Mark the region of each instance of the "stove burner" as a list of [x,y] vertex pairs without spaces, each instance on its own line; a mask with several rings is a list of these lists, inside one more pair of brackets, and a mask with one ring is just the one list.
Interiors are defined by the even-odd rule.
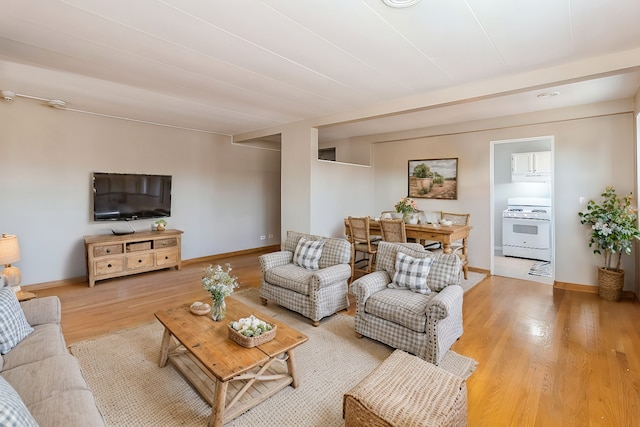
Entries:
[[521,208],[509,208],[508,211],[517,212],[521,212],[524,210]]
[[534,209],[530,212],[539,213],[546,213],[548,212],[544,209]]

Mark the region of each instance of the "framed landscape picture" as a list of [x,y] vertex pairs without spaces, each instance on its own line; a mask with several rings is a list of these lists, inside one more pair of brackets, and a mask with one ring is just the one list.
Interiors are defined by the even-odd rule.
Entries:
[[414,198],[440,199],[451,200],[457,200],[457,158],[448,158],[444,159],[435,159],[413,160],[408,160],[408,196]]

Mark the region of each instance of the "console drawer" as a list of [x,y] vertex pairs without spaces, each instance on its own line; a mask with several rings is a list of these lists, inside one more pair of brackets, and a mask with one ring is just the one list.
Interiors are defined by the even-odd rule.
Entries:
[[119,257],[115,258],[109,258],[100,260],[95,262],[95,274],[96,276],[122,272],[124,269],[124,261],[123,257]]
[[162,266],[167,265],[169,266],[178,264],[178,255],[177,251],[173,250],[168,250],[166,251],[158,251],[156,255],[156,266]]
[[158,249],[164,248],[167,247],[173,247],[177,246],[177,239],[175,238],[169,238],[165,239],[159,239],[155,241],[155,243],[154,247]]
[[112,244],[110,245],[105,245],[95,246],[93,249],[94,256],[97,257],[108,255],[120,254],[123,253],[123,248],[122,244]]
[[133,270],[149,268],[154,266],[154,259],[155,253],[146,253],[148,254],[134,255],[127,256],[126,261],[126,266],[127,270]]
[[127,247],[127,252],[134,252],[139,251],[150,250],[151,248],[151,241],[145,241],[141,242],[129,243],[125,246]]

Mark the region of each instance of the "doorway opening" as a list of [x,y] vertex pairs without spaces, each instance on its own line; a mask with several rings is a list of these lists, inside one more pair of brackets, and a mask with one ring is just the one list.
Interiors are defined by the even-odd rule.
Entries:
[[491,274],[550,284],[554,282],[554,242],[553,187],[553,156],[554,136],[542,136],[539,137],[491,141],[491,177],[492,237]]

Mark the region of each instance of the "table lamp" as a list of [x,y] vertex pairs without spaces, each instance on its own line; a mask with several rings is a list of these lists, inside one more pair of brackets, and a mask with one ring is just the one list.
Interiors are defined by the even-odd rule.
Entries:
[[20,260],[20,251],[17,236],[13,235],[3,234],[0,238],[0,264],[4,264],[5,266],[4,270],[0,273],[4,280],[4,286],[11,286],[15,293],[21,292],[20,282],[21,284],[21,272],[17,267],[13,267],[11,264]]

